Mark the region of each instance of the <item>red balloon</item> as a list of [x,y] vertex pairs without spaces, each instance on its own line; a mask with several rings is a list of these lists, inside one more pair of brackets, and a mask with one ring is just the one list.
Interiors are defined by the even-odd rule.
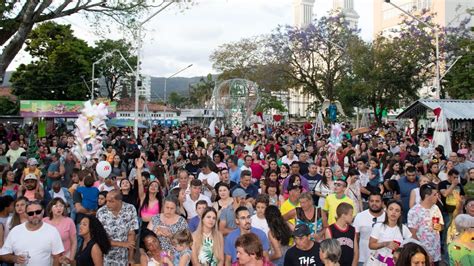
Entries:
[[273,115],[273,119],[277,122],[279,122],[282,118],[282,116],[280,115]]

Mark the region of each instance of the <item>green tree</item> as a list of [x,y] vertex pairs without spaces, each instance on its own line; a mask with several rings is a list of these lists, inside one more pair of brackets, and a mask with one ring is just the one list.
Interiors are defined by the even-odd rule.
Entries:
[[216,81],[213,78],[212,74],[208,74],[206,77],[202,77],[198,83],[191,85],[191,91],[189,97],[190,105],[194,107],[205,107],[206,103],[208,103],[212,97]]
[[13,74],[11,78],[13,93],[21,99],[42,99],[49,100],[53,99],[62,100],[83,100],[88,98],[90,93],[84,83],[83,78],[90,76],[91,67],[93,60],[93,49],[88,46],[86,42],[75,37],[69,25],[60,25],[53,22],[47,22],[40,25],[33,30],[26,41],[25,51],[29,52],[34,61],[27,65],[21,64]]
[[[133,87],[134,73],[131,72],[136,65],[137,57],[131,54],[133,49],[132,44],[123,39],[119,40],[112,40],[109,39],[97,41],[94,50],[98,57],[102,57],[108,53],[110,55],[103,61],[96,66],[96,77],[103,76],[106,89],[106,95],[101,95],[113,101],[122,93],[122,87],[131,88]],[[121,53],[120,54],[112,51],[117,50]],[[123,55],[123,58],[119,55]]]
[[473,65],[474,59],[474,39],[465,39],[461,41],[461,47],[466,48],[459,53],[460,58],[446,75],[443,79],[446,81],[445,86],[446,91],[451,98],[458,99],[469,99],[469,100],[474,98],[474,69]]
[[406,50],[410,40],[400,38],[390,39],[380,37],[371,43],[358,42],[352,44],[349,51],[352,61],[352,74],[351,78],[348,82],[352,88],[353,93],[359,96],[354,99],[360,102],[362,106],[369,106],[374,112],[377,124],[382,122],[382,112],[377,112],[378,109],[383,110],[398,107],[401,100],[414,100],[418,97],[417,90],[425,83],[429,76],[425,75],[425,65],[429,60],[429,54],[419,50]]
[[349,71],[349,61],[346,55],[347,48],[351,42],[358,39],[356,34],[357,30],[350,27],[349,24],[341,13],[334,13],[315,21],[311,24],[304,28],[297,28],[288,26],[284,27],[278,27],[272,34],[269,40],[268,47],[267,58],[276,65],[283,67],[280,72],[284,74],[295,86],[304,88],[304,92],[314,95],[321,104],[326,98],[332,101],[338,99],[338,94],[336,89],[337,85]]
[[287,109],[284,103],[279,99],[275,96],[271,95],[271,93],[269,92],[261,92],[260,95],[260,100],[256,107],[255,112],[260,112],[265,113],[270,111],[273,110],[283,113],[283,112],[287,112]]
[[17,54],[27,39],[34,26],[38,23],[49,21],[79,13],[91,19],[92,24],[100,28],[107,28],[111,21],[117,22],[123,25],[129,25],[141,17],[144,11],[150,10],[154,5],[156,1],[147,1],[143,0],[135,1],[116,1],[94,0],[66,0],[20,1],[17,0],[13,1],[0,1],[0,46],[3,46],[0,56],[0,77],[4,77],[4,72]]
[[183,107],[186,103],[188,99],[187,98],[180,95],[176,92],[173,92],[169,94],[168,98],[168,102],[172,107],[179,108]]
[[10,98],[2,96],[1,98],[0,96],[0,114],[3,115],[18,115],[19,107],[19,106],[18,102],[12,101]]
[[250,38],[244,38],[238,41],[221,45],[210,55],[210,61],[213,62],[213,68],[221,73],[218,78],[220,81],[236,78],[243,78],[257,83],[261,87],[266,89],[275,91],[288,88],[292,86],[291,82],[284,73],[287,66],[279,63],[267,61],[268,45],[269,40],[268,36],[262,35]]
[[[449,34],[448,38],[453,47],[459,49],[453,49],[450,47],[454,52],[449,53],[452,64],[455,63],[451,69],[444,78],[445,83],[442,84],[442,88],[444,87],[446,91],[451,98],[462,99],[474,99],[474,69],[473,65],[474,59],[474,27],[467,28],[468,20],[463,20],[458,28],[451,29],[451,31],[458,34]],[[471,19],[474,14],[474,8],[467,10],[467,13],[471,15]],[[456,63],[454,61],[458,59]]]

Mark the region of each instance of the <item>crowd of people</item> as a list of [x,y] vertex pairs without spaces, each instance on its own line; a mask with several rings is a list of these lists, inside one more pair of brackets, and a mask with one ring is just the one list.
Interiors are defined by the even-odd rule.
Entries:
[[[54,133],[38,139],[34,137],[35,128],[20,128],[0,126],[0,170],[2,174],[0,206],[0,260],[3,265],[180,265],[340,265],[345,266],[368,265],[474,265],[474,153],[469,142],[457,139],[448,155],[442,146],[433,146],[427,135],[406,135],[391,124],[364,134],[351,135],[350,126],[343,128],[341,144],[330,143],[330,130],[317,134],[300,125],[269,126],[263,133],[249,127],[236,136],[229,130],[212,134],[208,128],[184,124],[178,127],[157,127],[140,131],[136,139],[129,128],[111,128],[103,141],[104,151],[100,157],[86,163],[73,154],[74,138],[70,132]],[[110,162],[111,174],[104,177],[99,176],[94,167],[101,161]]]

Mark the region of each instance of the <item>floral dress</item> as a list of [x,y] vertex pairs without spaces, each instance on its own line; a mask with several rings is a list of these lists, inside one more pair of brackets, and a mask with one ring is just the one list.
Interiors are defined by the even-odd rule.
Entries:
[[[157,228],[160,226],[168,228],[171,234],[173,235],[182,230],[187,229],[187,224],[185,220],[182,216],[181,217],[180,215],[176,223],[172,225],[168,225],[163,223],[160,217],[161,214],[158,214],[151,219],[151,221],[153,225],[153,231],[156,232]],[[161,247],[163,251],[170,251],[174,255],[176,251],[173,246],[171,242],[170,238],[163,236],[158,236],[159,241],[161,245]]]
[[201,265],[216,266],[218,263],[217,259],[214,254],[213,247],[213,239],[209,237],[204,237],[203,240],[202,246],[199,252],[198,257],[199,262]]

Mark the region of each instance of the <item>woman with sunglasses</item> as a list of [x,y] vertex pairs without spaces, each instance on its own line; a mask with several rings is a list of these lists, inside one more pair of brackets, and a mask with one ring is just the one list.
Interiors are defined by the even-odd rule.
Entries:
[[412,234],[407,226],[402,224],[402,205],[399,201],[393,200],[387,203],[386,214],[384,222],[375,224],[372,230],[369,241],[369,248],[375,252],[372,255],[368,260],[374,262],[380,262],[388,266],[394,266],[395,264],[393,257],[393,252],[399,248],[405,239],[411,238]]

